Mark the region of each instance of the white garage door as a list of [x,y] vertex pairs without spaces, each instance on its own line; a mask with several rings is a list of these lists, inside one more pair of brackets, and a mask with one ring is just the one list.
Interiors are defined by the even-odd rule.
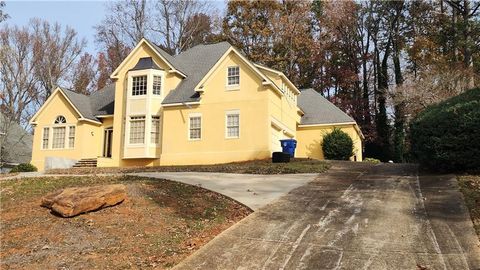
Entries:
[[282,131],[272,126],[271,129],[271,138],[272,138],[271,142],[272,148],[271,146],[272,152],[281,152],[282,150],[281,143],[280,145],[280,140],[286,139],[290,139],[290,137],[286,136]]

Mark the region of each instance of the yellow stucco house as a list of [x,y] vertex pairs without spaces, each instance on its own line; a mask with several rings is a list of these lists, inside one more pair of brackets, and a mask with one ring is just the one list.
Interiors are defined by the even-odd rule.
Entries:
[[100,167],[207,164],[270,158],[273,151],[281,151],[279,139],[294,138],[298,140],[296,156],[323,159],[321,148],[322,137],[334,127],[340,127],[351,136],[355,144],[355,155],[352,160],[362,160],[362,135],[355,121],[312,89],[300,91],[282,72],[253,63],[227,42],[196,46],[176,56],[172,56],[144,38],[139,43],[111,75],[114,83],[88,96],[59,88],[55,90],[31,120],[34,130],[32,161],[40,170],[92,163]]

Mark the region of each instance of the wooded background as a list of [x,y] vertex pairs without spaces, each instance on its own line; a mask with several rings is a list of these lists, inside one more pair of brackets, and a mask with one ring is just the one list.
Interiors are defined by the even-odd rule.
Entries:
[[228,41],[239,49],[251,60],[282,71],[300,88],[312,88],[321,93],[356,120],[365,135],[365,156],[400,162],[409,161],[409,121],[427,106],[480,85],[480,2],[471,0],[441,1],[300,1],[289,0],[267,1],[231,1],[227,3],[225,14],[221,14],[211,3],[188,0],[176,1],[124,1],[106,3],[106,17],[95,27],[98,52],[95,56],[85,52],[86,42],[73,28],[33,18],[28,26],[8,25],[8,15],[3,12],[4,2],[0,2],[0,111],[9,119],[26,127],[29,119],[57,85],[87,94],[99,90],[111,81],[109,76],[143,36],[174,55],[199,44]]

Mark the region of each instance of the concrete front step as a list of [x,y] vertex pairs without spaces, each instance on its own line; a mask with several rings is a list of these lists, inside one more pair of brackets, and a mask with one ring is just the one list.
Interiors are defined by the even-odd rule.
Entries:
[[73,165],[74,168],[91,167],[97,167],[97,159],[91,158],[87,159],[83,159],[79,160],[76,164]]

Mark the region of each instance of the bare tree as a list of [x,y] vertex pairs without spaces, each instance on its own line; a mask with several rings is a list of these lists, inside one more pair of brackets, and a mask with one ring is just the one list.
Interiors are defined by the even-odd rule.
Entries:
[[[449,1],[447,0],[446,3],[452,7],[454,13],[457,12],[460,14],[461,20],[461,37],[463,60],[465,67],[473,70],[473,59],[472,55],[475,48],[475,43],[474,38],[478,40],[478,36],[474,37],[479,33],[475,33],[471,30],[474,24],[474,19],[477,13],[480,12],[480,2],[476,1],[467,0],[459,1]],[[475,79],[471,76],[469,85],[472,89],[475,84]]]
[[[124,0],[119,2],[115,2],[107,4],[107,14],[104,20],[100,24],[96,26],[96,41],[105,52],[112,49],[122,55],[111,56],[117,60],[125,58],[123,47],[132,48],[144,37],[159,45],[172,54],[177,54],[191,47],[199,42],[204,42],[206,37],[211,30],[213,23],[211,19],[212,7],[208,2],[203,2],[191,0],[160,0],[156,2]],[[105,55],[110,56],[110,52]]]
[[137,1],[131,0],[122,0],[124,1],[111,2],[106,5],[108,12],[104,20],[100,24],[95,27],[96,31],[96,41],[101,45],[103,49],[107,49],[113,46],[118,46],[120,43],[122,46],[133,47],[144,37],[148,35],[148,31],[151,19],[149,14],[146,0]]
[[185,31],[189,35],[183,35],[182,39],[180,43],[185,45],[184,48],[189,48],[199,44],[205,43],[209,41],[214,38],[213,33],[212,35],[213,29],[213,25],[212,18],[204,13],[199,13],[189,17],[187,22],[185,26]]
[[5,3],[4,1],[0,1],[0,23],[4,21],[9,18],[9,15],[8,14],[4,12],[3,8],[5,7]]
[[[31,116],[37,109],[37,101],[39,96],[38,81],[34,73],[35,64],[35,59],[33,52],[34,37],[26,27],[22,28],[16,27],[5,27],[0,30],[0,165],[3,169],[4,164],[20,154],[11,151],[14,149],[25,147],[24,137],[28,134],[22,129],[28,126],[28,121]],[[18,125],[22,124],[23,128]]]
[[89,94],[97,89],[97,83],[98,81],[96,77],[98,73],[97,64],[97,60],[91,55],[85,52],[80,58],[73,68],[70,81],[71,81],[71,86],[76,92],[84,94]]
[[201,27],[205,28],[204,23],[206,22],[199,19],[195,19],[195,16],[211,14],[212,8],[208,2],[203,2],[191,0],[178,0],[174,1],[166,0],[161,0],[156,3],[156,9],[160,13],[155,17],[155,22],[152,28],[153,31],[159,33],[162,41],[161,43],[162,47],[172,54],[177,54],[193,46],[196,38],[194,35],[195,33],[203,35],[202,31],[198,31]]
[[147,6],[150,2],[144,1],[124,0],[116,2],[110,2],[106,4],[107,15],[101,23],[95,26],[96,32],[95,40],[101,51],[98,56],[99,66],[100,72],[98,85],[100,89],[101,87],[109,82],[109,76],[123,60],[134,46],[144,37],[150,36],[150,27],[151,15]]
[[465,68],[462,64],[452,67],[448,64],[433,66],[430,70],[423,71],[418,77],[412,72],[407,75],[403,85],[397,85],[389,91],[392,98],[393,105],[404,104],[405,108],[405,117],[410,118],[414,117],[428,106],[442,101],[462,93],[470,89],[470,78],[476,76],[478,80],[479,75],[472,73],[471,69]]
[[0,107],[1,111],[7,119],[19,123],[27,124],[29,118],[37,108],[40,91],[38,87],[38,79],[35,75],[35,69],[38,64],[37,59],[34,54],[35,37],[26,27],[22,28],[16,27],[5,27],[0,30],[0,98],[1,103]]
[[48,22],[37,19],[33,19],[30,24],[34,35],[33,44],[35,67],[34,71],[40,83],[42,94],[40,101],[45,100],[58,85],[63,82],[68,80],[69,71],[74,67],[77,59],[81,54],[86,44],[86,39],[79,39],[75,30],[67,26],[63,30],[61,25],[57,23],[52,25]]

